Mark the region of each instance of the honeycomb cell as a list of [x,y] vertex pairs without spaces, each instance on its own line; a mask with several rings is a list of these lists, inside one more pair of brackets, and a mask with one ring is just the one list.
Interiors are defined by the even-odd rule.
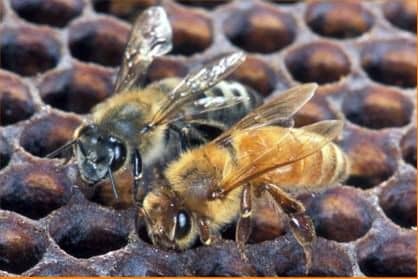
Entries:
[[74,57],[82,61],[91,62],[113,67],[118,65],[122,62],[122,57],[129,33],[129,28],[124,24],[112,18],[99,18],[94,20],[85,20],[74,22],[69,26],[69,45],[71,53]]
[[6,271],[12,273],[18,274],[27,270],[40,261],[47,247],[47,239],[44,232],[30,224],[22,218],[14,214],[9,214],[4,212],[0,212],[0,270]]
[[283,12],[271,5],[263,4],[255,4],[239,10],[230,11],[232,16],[227,17],[223,24],[224,31],[228,39],[235,45],[249,52],[264,53],[271,53],[282,49],[292,43],[296,35],[296,22],[292,15]]
[[262,60],[254,56],[247,56],[245,62],[238,67],[230,76],[230,79],[238,80],[244,84],[249,86],[254,89],[259,93],[264,96],[270,95],[273,91],[275,87],[277,80],[277,76],[272,67]]
[[20,137],[20,143],[23,148],[31,154],[39,157],[43,157],[60,147],[70,140],[72,139],[73,132],[81,123],[78,118],[69,116],[65,117],[54,114],[48,115],[30,122],[26,125]]
[[29,90],[21,81],[17,76],[9,74],[4,71],[0,71],[0,124],[1,126],[13,124],[20,121],[27,119],[33,115],[35,111],[35,106],[31,96]]
[[200,247],[196,249],[197,255],[193,263],[194,276],[255,276],[256,274],[254,268],[247,262],[243,261],[238,252],[236,244],[232,241],[222,243],[222,245],[213,245],[209,247]]
[[11,158],[11,154],[12,152],[10,147],[6,140],[3,136],[0,136],[0,170],[4,168],[8,165]]
[[362,66],[370,78],[380,83],[402,87],[416,87],[416,72],[417,68],[416,53],[416,45],[415,41],[403,39],[396,39],[398,40],[378,41],[372,42],[365,44],[361,51],[361,62]]
[[373,129],[379,129],[391,127],[399,127],[409,124],[414,107],[414,106],[410,99],[401,94],[399,91],[380,86],[370,86],[346,93],[342,105],[342,109],[347,118],[353,123]]
[[395,171],[397,164],[397,160],[398,152],[397,148],[389,136],[389,132],[381,132],[369,131],[357,128],[348,128],[345,132],[341,143],[340,144],[348,156],[351,164],[350,176],[346,182],[347,184],[362,188],[369,188],[375,186],[388,179]]
[[48,29],[35,27],[23,26],[21,27],[5,28],[0,31],[0,51],[2,64],[0,64],[2,68],[26,76],[32,76],[46,71],[56,66],[60,60],[61,50],[61,46],[58,40],[52,31]]
[[389,20],[391,23],[399,28],[412,32],[416,33],[417,19],[416,11],[417,9],[417,2],[414,0],[392,0],[390,1],[386,1],[383,7],[384,14],[387,20]]
[[141,247],[136,253],[130,255],[122,256],[115,265],[115,269],[111,272],[110,276],[176,276],[176,272],[180,274],[184,274],[184,266],[178,262],[178,256],[174,253],[167,253],[157,249],[145,247]]
[[403,171],[399,173],[385,185],[379,196],[379,203],[387,216],[395,223],[403,227],[409,228],[416,225],[417,213],[416,186],[416,172],[409,169],[410,170]]
[[[286,215],[276,204],[272,199],[271,196],[266,193],[260,199],[256,199],[254,203],[254,208],[252,216],[253,221],[252,228],[252,232],[249,239],[248,243],[257,243],[268,240],[271,240],[285,234],[287,230],[288,219]],[[236,240],[235,239],[235,230],[232,239]]]
[[339,80],[350,73],[350,67],[351,67],[349,59],[343,51],[336,45],[325,42],[311,42],[303,45],[291,50],[285,57],[285,63],[294,79],[301,82],[316,82],[320,84],[335,82]]
[[75,276],[98,276],[98,274],[92,269],[84,265],[77,263],[70,262],[67,258],[65,261],[53,262],[44,264],[42,263],[32,269],[25,275],[30,276],[37,276],[35,277],[44,276],[42,277],[51,276],[70,276],[68,275]]
[[348,242],[360,238],[368,232],[372,224],[373,219],[369,214],[371,207],[361,196],[358,192],[350,188],[337,187],[328,190],[318,195],[312,202],[308,209],[308,213],[312,218],[318,235],[328,239],[340,242]]
[[167,9],[167,11],[173,32],[173,48],[171,52],[172,54],[191,55],[205,50],[212,44],[213,38],[213,29],[212,22],[206,14],[200,11],[178,6],[170,5]]
[[357,37],[365,33],[372,27],[374,20],[372,14],[363,7],[359,1],[346,1],[334,1],[336,2],[326,1],[314,2],[308,6],[305,18],[309,27],[315,32],[323,36],[341,39]]
[[44,217],[54,210],[66,204],[70,198],[72,193],[72,184],[62,171],[56,169],[50,163],[38,162],[32,164],[13,166],[0,177],[0,182],[2,186],[0,190],[0,208],[16,212],[32,219],[38,219]]
[[18,15],[23,18],[31,22],[41,24],[45,24],[58,27],[63,27],[71,20],[76,17],[80,15],[82,11],[85,3],[81,0],[29,0],[31,1],[23,0],[11,0],[11,5]]
[[70,69],[50,73],[44,77],[39,86],[40,95],[44,102],[56,108],[66,111],[85,114],[89,112],[93,106],[110,96],[113,88],[112,71],[84,64],[78,63],[72,68]]
[[176,0],[176,2],[177,2],[184,5],[195,6],[201,8],[212,9],[221,5],[223,5],[233,1],[234,0],[213,0],[209,1],[205,0],[196,0],[192,1],[188,0]]
[[123,19],[133,22],[136,18],[142,11],[148,7],[158,4],[160,0],[126,0],[122,1],[118,0],[92,0],[93,5],[94,9],[98,12],[110,14]]
[[357,256],[359,265],[362,272],[367,276],[416,276],[416,232],[412,231],[406,232],[402,234],[386,230],[382,227],[380,233],[368,237],[360,242],[357,248]]
[[417,166],[417,150],[416,146],[417,140],[416,134],[417,135],[416,127],[415,126],[408,130],[408,131],[403,137],[401,141],[401,144],[402,154],[405,161],[410,164],[416,168]]
[[165,78],[174,77],[184,77],[188,72],[188,67],[184,63],[174,59],[170,59],[169,57],[157,57],[152,63],[149,68],[147,72],[146,82],[148,83],[161,80]]
[[350,258],[346,251],[340,247],[334,242],[318,237],[313,244],[313,257],[312,266],[307,276],[326,276],[330,277],[335,276],[353,276],[353,268],[350,262]]
[[57,244],[67,253],[77,258],[88,258],[104,254],[114,250],[120,249],[126,245],[128,241],[128,228],[119,214],[101,208],[90,206],[80,206],[76,205],[65,209],[54,215],[50,221],[49,230],[52,237]]
[[294,118],[295,122],[295,126],[300,127],[311,124],[323,120],[332,119],[336,119],[336,115],[332,112],[326,99],[324,96],[314,95],[314,97],[299,110],[296,114]]

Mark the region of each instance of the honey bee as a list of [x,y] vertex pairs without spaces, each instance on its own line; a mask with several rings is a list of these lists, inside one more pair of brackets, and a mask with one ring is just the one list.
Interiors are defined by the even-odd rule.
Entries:
[[[143,169],[175,150],[183,151],[191,146],[206,142],[214,137],[204,133],[209,128],[216,129],[219,133],[237,121],[262,101],[256,92],[236,82],[221,81],[246,59],[242,52],[231,53],[205,65],[201,68],[190,72],[184,79],[168,78],[151,84],[145,87],[143,84],[147,70],[154,58],[168,53],[172,47],[172,31],[164,8],[156,6],[146,10],[138,17],[132,29],[117,78],[113,96],[93,108],[91,115],[75,132],[73,140],[47,156],[53,157],[72,146],[82,179],[92,185],[109,178],[112,186],[107,188],[110,197],[115,196],[117,200],[119,196],[113,173],[131,168],[134,180],[133,189],[137,188]],[[126,187],[124,182],[122,197],[131,200],[131,195],[127,194],[132,188]]]
[[157,186],[145,196],[142,204],[138,204],[137,220],[143,220],[150,238],[155,245],[180,250],[188,248],[199,238],[203,244],[208,245],[219,238],[219,233],[226,225],[236,221],[236,241],[241,251],[251,232],[252,206],[254,199],[267,192],[289,217],[291,230],[296,239],[304,249],[308,267],[310,263],[310,245],[316,234],[310,218],[306,215],[304,205],[291,196],[291,192],[308,190],[315,191],[344,180],[349,172],[349,163],[345,154],[332,140],[340,134],[344,123],[340,120],[327,120],[299,128],[276,126],[271,125],[292,117],[311,97],[318,85],[311,83],[292,88],[265,104],[256,109],[212,141],[182,154],[176,161],[171,162],[165,171],[166,183]]

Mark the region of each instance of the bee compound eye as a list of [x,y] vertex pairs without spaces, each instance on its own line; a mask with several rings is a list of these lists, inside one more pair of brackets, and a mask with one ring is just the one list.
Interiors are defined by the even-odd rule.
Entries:
[[126,148],[124,144],[120,141],[117,139],[113,137],[109,137],[109,141],[111,149],[113,153],[113,159],[110,166],[112,171],[116,171],[117,170],[124,164],[126,157]]
[[178,239],[180,239],[184,237],[190,232],[191,228],[191,221],[189,215],[186,211],[182,210],[180,210],[177,214],[176,219],[177,219],[175,231],[175,237]]

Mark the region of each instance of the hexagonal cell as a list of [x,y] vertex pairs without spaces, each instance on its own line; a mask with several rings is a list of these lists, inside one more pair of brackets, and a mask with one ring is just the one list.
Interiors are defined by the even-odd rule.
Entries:
[[88,258],[104,254],[121,248],[127,245],[129,232],[127,226],[119,215],[114,212],[109,211],[103,208],[99,208],[95,206],[82,206],[77,205],[65,209],[53,216],[50,221],[49,228],[50,233],[55,242],[67,253],[77,258]]
[[325,42],[312,42],[300,46],[291,50],[285,57],[285,63],[294,79],[301,82],[316,82],[320,84],[335,82],[339,80],[350,73],[350,67],[351,67],[349,59],[340,47],[331,43]]
[[410,169],[396,174],[394,178],[390,180],[379,195],[379,203],[387,216],[395,223],[403,227],[409,228],[416,225],[417,213],[416,184],[416,173]]
[[373,129],[378,129],[392,127],[399,127],[407,125],[410,122],[414,106],[410,99],[405,96],[400,92],[396,90],[380,86],[369,86],[348,93],[344,95],[344,99],[342,105],[342,109],[347,118],[353,123]]
[[368,31],[372,26],[374,22],[374,19],[371,13],[362,6],[360,1],[354,1],[347,0],[335,2],[327,1],[314,2],[307,7],[305,18],[309,27],[315,32],[323,36],[341,39],[357,37]]
[[313,244],[313,260],[311,269],[309,271],[308,276],[326,276],[330,277],[337,276],[353,276],[353,267],[350,258],[348,254],[343,248],[339,246],[334,242],[318,237]]
[[98,12],[110,14],[129,21],[133,22],[140,13],[145,9],[151,6],[158,4],[159,0],[130,0],[126,1],[114,0],[92,0],[93,8]]
[[26,76],[32,76],[46,71],[56,66],[60,60],[61,50],[61,45],[53,32],[49,29],[25,26],[20,27],[3,28],[0,33],[0,51],[2,64],[0,64],[2,68]]
[[397,40],[392,40],[371,42],[365,44],[361,51],[361,62],[362,66],[367,73],[369,77],[375,81],[385,84],[403,87],[415,87],[417,83],[416,78],[417,63],[416,58],[416,44],[414,40],[399,39]]
[[415,277],[417,265],[416,258],[416,231],[402,232],[404,233],[394,232],[381,228],[379,232],[372,235],[363,240],[358,244],[357,253],[358,262],[361,270],[366,276],[396,276]]
[[369,213],[372,207],[361,196],[358,192],[353,189],[342,187],[337,187],[325,191],[315,197],[308,209],[308,213],[312,218],[315,225],[317,234],[328,239],[340,242],[349,242],[358,239],[367,233],[372,225],[373,218]]
[[205,50],[212,44],[213,38],[213,27],[210,18],[203,12],[189,8],[182,7],[179,5],[168,5],[166,8],[173,31],[173,48],[171,52],[172,54],[191,55]]
[[174,77],[184,77],[188,72],[188,67],[182,62],[178,60],[167,57],[157,57],[152,63],[149,68],[147,72],[146,82],[148,83],[161,80],[165,78]]
[[406,134],[402,137],[401,144],[402,154],[405,161],[410,164],[416,168],[417,166],[417,150],[416,146],[417,144],[417,133],[415,125],[414,127],[410,128]]
[[203,8],[212,9],[219,6],[227,3],[232,1],[234,0],[213,0],[209,1],[205,0],[196,0],[192,1],[188,0],[177,0],[175,1],[184,5],[196,6],[200,8]]
[[11,158],[12,151],[9,145],[4,137],[0,135],[0,170],[4,168],[8,165]]
[[31,22],[42,24],[47,24],[52,26],[63,27],[71,20],[81,14],[84,7],[84,2],[81,0],[33,0],[29,1],[23,0],[11,0],[11,6],[19,16]]
[[[20,143],[23,148],[31,154],[39,157],[43,157],[60,147],[70,140],[71,140],[75,129],[79,126],[81,122],[78,118],[69,116],[65,117],[54,114],[49,114],[49,115],[30,122],[26,125],[20,137]],[[67,154],[62,154],[65,158]]]
[[281,11],[272,5],[264,4],[259,3],[247,6],[243,9],[236,9],[229,12],[234,16],[230,16],[223,22],[223,29],[228,39],[235,45],[249,52],[266,53],[271,53],[282,49],[292,43],[297,33],[295,19],[289,14]]
[[30,118],[34,114],[35,110],[35,105],[28,89],[17,76],[8,73],[4,71],[0,71],[0,126],[9,125]]
[[66,204],[70,198],[72,193],[72,185],[70,180],[63,172],[53,167],[50,163],[38,162],[32,164],[13,166],[0,177],[0,182],[2,186],[0,190],[0,208],[16,212],[33,219],[38,219],[44,217],[54,210]]
[[37,266],[29,271],[25,276],[34,276],[38,277],[40,276],[45,277],[54,276],[98,276],[98,274],[92,269],[83,264],[70,262],[69,258],[61,261],[56,261],[44,264],[43,262]]
[[300,127],[311,124],[323,120],[332,119],[336,119],[336,114],[330,110],[329,104],[324,96],[322,96],[317,94],[296,113],[294,118],[296,127]]
[[398,156],[398,151],[388,134],[389,132],[383,132],[368,131],[363,129],[350,127],[345,130],[342,142],[340,144],[348,155],[351,165],[350,176],[346,182],[347,184],[362,188],[369,188],[375,186],[388,179],[396,171]]
[[150,247],[142,246],[133,248],[133,253],[123,255],[118,259],[114,269],[111,271],[110,276],[174,276],[184,274],[190,275],[185,269],[186,269],[177,254],[172,251],[164,251]]
[[247,56],[245,61],[228,77],[241,82],[244,84],[249,86],[254,89],[259,93],[264,96],[270,95],[273,91],[275,87],[277,81],[277,77],[275,72],[272,67],[262,60],[254,56]]
[[113,88],[112,71],[84,64],[76,63],[74,67],[70,69],[51,73],[45,76],[39,85],[40,96],[45,103],[62,110],[78,113],[88,113],[92,107],[107,98],[111,93]]
[[11,214],[4,212],[0,212],[0,269],[9,272],[17,274],[24,272],[40,261],[47,247],[47,238],[44,232],[30,224],[23,218],[15,214]]
[[387,20],[389,20],[391,23],[399,28],[412,32],[416,32],[417,20],[417,16],[416,12],[417,8],[417,2],[414,0],[393,0],[389,1],[386,1],[383,7],[384,14]]
[[94,20],[83,20],[72,23],[69,28],[69,45],[72,56],[80,60],[101,64],[105,66],[117,66],[121,63],[123,54],[129,33],[129,27],[115,19],[111,18],[98,18]]

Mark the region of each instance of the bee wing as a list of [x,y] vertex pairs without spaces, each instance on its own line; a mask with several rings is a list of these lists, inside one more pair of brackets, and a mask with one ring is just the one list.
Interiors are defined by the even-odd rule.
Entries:
[[276,123],[287,120],[291,117],[307,102],[311,99],[317,87],[318,87],[316,83],[309,83],[294,87],[288,90],[257,108],[242,119],[229,129],[213,141],[219,143],[224,143],[229,140],[232,134],[237,131],[243,130],[247,130],[270,125]]
[[132,28],[124,54],[122,63],[119,70],[115,85],[114,92],[120,92],[128,89],[143,81],[147,69],[155,57],[163,55],[170,51],[172,47],[172,30],[166,13],[162,7],[157,6],[149,8],[139,15]]
[[[199,69],[191,72],[168,94],[168,98],[162,105],[159,111],[154,116],[150,124],[152,126],[166,124],[176,120],[179,116],[180,111],[184,113],[184,108],[191,105],[199,106],[200,105],[206,106],[205,111],[219,109],[225,106],[226,102],[217,102],[213,99],[207,99],[193,104],[201,95],[200,93],[210,88],[223,79],[238,67],[245,59],[245,55],[241,52],[236,52],[231,54],[221,57]],[[179,117],[185,118],[187,116],[184,115]]]
[[260,154],[256,156],[247,154],[244,150],[241,158],[239,153],[234,162],[230,162],[224,172],[221,186],[225,191],[229,191],[244,183],[260,176],[268,172],[297,162],[316,153],[340,134],[343,126],[343,122],[339,120],[326,120],[297,129],[287,128],[282,128],[284,131],[274,144],[268,143],[264,143],[262,137],[254,137],[253,141],[257,141],[257,150],[250,150],[251,154]]

